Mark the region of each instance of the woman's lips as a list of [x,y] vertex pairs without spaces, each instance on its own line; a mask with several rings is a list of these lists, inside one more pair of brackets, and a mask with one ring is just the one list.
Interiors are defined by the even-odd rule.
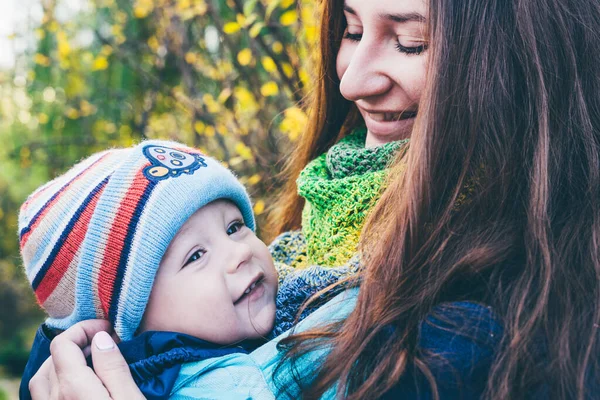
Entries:
[[368,130],[371,134],[388,136],[397,134],[400,135],[405,133],[411,128],[418,111],[411,110],[396,113],[384,112],[373,112],[363,111],[363,117]]
[[369,116],[374,120],[378,122],[386,122],[402,120],[412,118],[416,116],[416,111],[405,111],[403,112],[398,112],[394,113],[390,112],[368,112]]

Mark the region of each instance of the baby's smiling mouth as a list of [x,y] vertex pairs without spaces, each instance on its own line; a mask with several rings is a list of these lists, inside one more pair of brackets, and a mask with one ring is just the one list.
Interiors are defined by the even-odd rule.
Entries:
[[264,279],[264,275],[265,274],[261,273],[254,279],[252,281],[248,287],[246,289],[234,303],[234,305],[236,305],[242,301],[249,295],[250,295],[255,288],[259,285],[263,283]]

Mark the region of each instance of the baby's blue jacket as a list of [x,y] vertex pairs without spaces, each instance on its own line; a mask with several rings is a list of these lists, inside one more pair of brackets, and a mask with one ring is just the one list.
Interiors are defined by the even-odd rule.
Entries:
[[[440,360],[429,364],[437,383],[441,399],[479,399],[484,391],[487,376],[502,335],[502,328],[489,308],[473,302],[454,302],[438,306],[430,316],[421,324],[419,347],[425,353],[432,353],[444,357],[445,361]],[[281,359],[281,354],[277,349],[277,344],[289,331],[248,354],[238,353],[222,357],[185,364],[182,368],[173,389],[171,398],[183,400],[200,399],[301,399],[301,392],[289,369],[274,378],[274,371]],[[358,292],[356,288],[345,291],[321,307],[297,325],[296,332],[344,319],[354,308]],[[414,368],[409,368],[408,372],[385,397],[391,399],[429,399],[433,397],[426,379]],[[323,349],[309,354],[297,362],[295,371],[300,376],[310,376],[323,361],[329,349]],[[335,388],[325,394],[324,399],[336,398]],[[465,333],[458,335],[452,331],[457,327],[462,328]]]
[[[184,334],[172,332],[157,332],[149,331],[119,344],[119,348],[129,365],[132,376],[145,397],[152,400],[165,399],[169,397],[182,366],[186,363],[214,358],[236,353],[242,353],[247,354],[251,343],[242,344],[235,346],[224,346],[215,344]],[[48,329],[42,325],[37,331],[29,360],[22,378],[20,390],[20,399],[31,399],[28,387],[28,382],[50,355],[50,339]],[[91,359],[88,357],[88,364],[91,368]]]
[[[138,342],[129,348],[122,346],[122,350],[129,362],[134,377],[148,398],[165,398],[169,393],[171,398],[184,400],[199,399],[295,399],[301,397],[300,388],[290,373],[281,374],[274,378],[273,374],[282,354],[276,349],[277,344],[288,332],[248,353],[247,349],[236,347],[223,348],[182,334],[153,332],[139,337]],[[437,306],[433,313],[420,325],[419,348],[425,353],[430,353],[443,357],[444,361],[432,362],[429,366],[436,379],[441,399],[479,399],[483,392],[491,364],[502,335],[502,328],[489,308],[473,302],[454,302]],[[354,288],[341,293],[298,324],[296,332],[345,319],[355,306],[358,289]],[[384,398],[427,399],[433,398],[427,380],[414,368],[409,368],[408,372]],[[27,382],[47,357],[50,341],[41,329],[37,336],[23,380],[21,391],[22,398],[28,398]],[[295,365],[300,376],[309,376],[324,359],[328,351],[324,349],[306,356]],[[323,396],[328,399],[335,398],[335,387]],[[455,326],[463,329],[465,333],[459,335],[454,332]]]

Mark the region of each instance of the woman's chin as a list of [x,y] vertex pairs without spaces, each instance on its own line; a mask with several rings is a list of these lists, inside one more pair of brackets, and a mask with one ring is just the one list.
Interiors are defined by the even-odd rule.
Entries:
[[415,117],[394,121],[376,121],[366,118],[365,121],[367,128],[367,135],[365,145],[367,147],[374,147],[395,141],[410,138],[415,119]]

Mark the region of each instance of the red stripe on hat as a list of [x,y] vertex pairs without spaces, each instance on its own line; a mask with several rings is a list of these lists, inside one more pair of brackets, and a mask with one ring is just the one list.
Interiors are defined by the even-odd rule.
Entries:
[[81,215],[69,233],[65,241],[48,271],[39,285],[35,293],[39,303],[42,305],[53,292],[64,276],[72,262],[74,257],[83,243],[85,235],[99,198],[104,190],[105,185],[91,198],[87,207],[82,211]]
[[111,301],[114,289],[114,285],[122,253],[127,232],[135,210],[150,182],[143,174],[143,170],[150,164],[146,164],[136,174],[131,185],[122,200],[117,211],[108,235],[105,252],[98,276],[98,295],[104,315],[108,316]]
[[[24,248],[31,234],[37,227],[52,208],[62,197],[72,185],[82,179],[92,170],[95,165],[108,156],[108,152],[90,165],[60,189],[55,196],[48,203],[44,205],[40,213],[34,217],[33,224],[27,227],[27,232],[23,234],[20,240],[20,249]],[[33,200],[51,187],[49,187],[34,195],[28,202],[34,201]],[[28,204],[26,203],[24,207]]]

